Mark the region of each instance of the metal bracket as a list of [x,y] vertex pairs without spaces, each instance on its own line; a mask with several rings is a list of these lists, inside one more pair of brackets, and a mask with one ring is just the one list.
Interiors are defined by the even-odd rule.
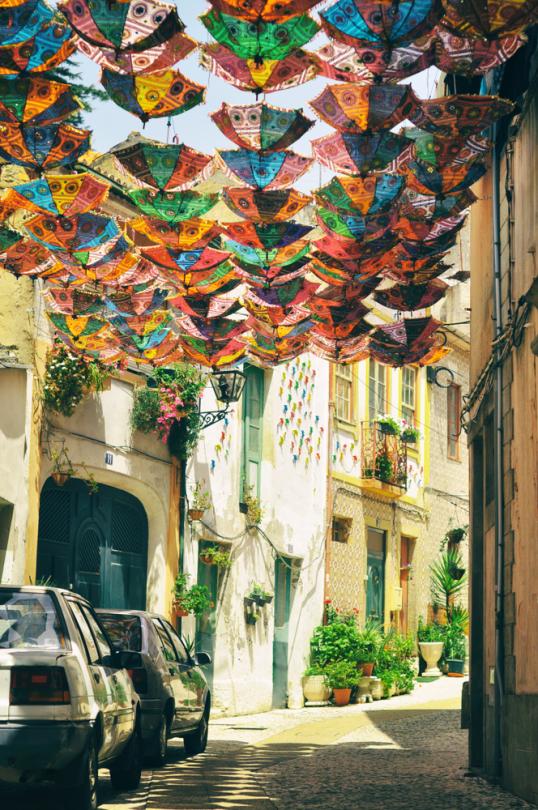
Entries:
[[228,406],[224,410],[199,412],[200,425],[200,429],[202,430],[215,424],[221,421],[228,415],[229,411]]

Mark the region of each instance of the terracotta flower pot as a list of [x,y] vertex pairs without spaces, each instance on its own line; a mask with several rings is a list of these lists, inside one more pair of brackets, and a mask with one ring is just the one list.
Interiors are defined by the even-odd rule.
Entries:
[[374,663],[372,662],[361,662],[358,666],[362,671],[363,676],[366,676],[371,677],[373,672],[374,667]]
[[179,604],[178,603],[174,603],[173,607],[176,617],[186,617],[189,615],[189,611],[184,608]]
[[68,481],[70,476],[66,473],[58,472],[52,472],[51,476],[57,486],[63,486]]
[[302,684],[305,701],[312,702],[327,702],[329,699],[330,691],[325,682],[324,675],[310,675],[308,676],[304,676]]
[[426,668],[422,675],[428,677],[429,677],[442,675],[437,665],[442,654],[444,645],[442,641],[439,642],[420,642],[419,645],[421,654],[426,664]]
[[340,706],[345,706],[349,704],[351,696],[351,688],[333,688],[333,697],[335,705]]
[[204,564],[208,565],[212,565],[213,563],[213,558],[209,556],[204,555],[200,555],[200,559]]
[[188,515],[189,519],[192,523],[194,521],[198,521],[202,520],[204,514],[204,510],[200,509],[195,509],[193,508],[188,510]]

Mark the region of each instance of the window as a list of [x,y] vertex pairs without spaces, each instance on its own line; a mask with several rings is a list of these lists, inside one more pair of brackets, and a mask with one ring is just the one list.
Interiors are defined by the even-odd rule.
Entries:
[[461,387],[457,385],[451,384],[447,389],[447,428],[448,436],[447,451],[448,457],[455,460],[459,460],[460,456],[460,436],[461,426],[460,422],[461,402]]
[[335,386],[336,418],[348,422],[353,422],[353,370],[351,365],[336,365],[335,376]]
[[369,420],[374,421],[378,415],[384,414],[387,410],[386,393],[386,367],[370,359],[369,366],[368,406],[369,410]]
[[408,424],[414,426],[416,422],[415,407],[416,409],[416,369],[412,367],[405,367],[402,369],[401,386],[401,406],[402,417]]
[[102,629],[96,620],[91,611],[87,606],[81,605],[82,611],[89,625],[93,635],[96,640],[100,655],[101,658],[111,654],[111,650],[108,642]]
[[45,649],[60,650],[66,647],[65,637],[62,627],[58,610],[51,596],[46,593],[31,593],[12,589],[0,591],[0,649]]
[[334,517],[332,524],[332,538],[333,542],[347,543],[348,541],[351,528],[352,518]]
[[95,640],[84,615],[80,604],[76,602],[69,600],[69,604],[75,621],[83,641],[86,652],[88,662],[91,664],[99,664],[101,656]]
[[176,652],[177,657],[180,662],[184,664],[188,664],[190,660],[189,656],[181,640],[175,631],[169,623],[163,620],[162,623],[169,635],[173,645]]
[[262,436],[264,393],[264,371],[254,366],[250,366],[244,369],[246,379],[243,397],[243,431],[242,476],[242,483],[252,487],[254,496],[259,497],[259,489],[262,454]]
[[99,613],[99,618],[114,646],[126,650],[140,652],[142,648],[142,631],[140,618],[137,616],[131,616],[115,614],[105,614]]
[[176,662],[176,656],[173,645],[164,628],[157,619],[153,619],[153,623],[158,634],[161,644],[163,655],[167,662]]

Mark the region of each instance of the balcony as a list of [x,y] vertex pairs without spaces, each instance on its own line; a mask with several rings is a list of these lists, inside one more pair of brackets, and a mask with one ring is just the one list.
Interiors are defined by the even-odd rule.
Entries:
[[378,423],[364,422],[361,426],[361,487],[391,498],[396,498],[404,495],[407,487],[407,445],[401,440],[399,436],[386,433]]

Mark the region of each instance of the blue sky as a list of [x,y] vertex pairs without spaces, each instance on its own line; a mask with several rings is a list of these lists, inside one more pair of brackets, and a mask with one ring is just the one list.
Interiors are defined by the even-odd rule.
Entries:
[[[254,94],[238,90],[199,67],[199,54],[195,52],[175,66],[189,78],[207,87],[205,103],[183,114],[172,118],[171,134],[177,134],[180,141],[211,154],[215,148],[230,148],[230,143],[220,132],[209,117],[209,113],[218,109],[223,101],[233,104],[246,104],[255,102]],[[93,130],[92,146],[96,151],[104,151],[123,140],[133,131],[142,131],[142,125],[138,118],[124,111],[112,102],[96,103],[91,115],[86,116],[85,125]],[[314,113],[308,106],[308,101],[316,97],[327,83],[327,79],[317,79],[299,87],[267,95],[266,102],[279,106],[291,108],[302,107],[308,116],[317,119]],[[205,0],[181,0],[177,4],[180,17],[186,23],[186,33],[200,42],[212,41],[198,17],[211,7]],[[318,121],[315,127],[293,146],[294,150],[305,155],[311,155],[310,140],[332,131],[326,124]],[[426,71],[410,81],[420,97],[426,97],[432,94],[435,81],[432,71]],[[146,136],[167,142],[167,119],[157,119],[147,123],[143,131]],[[98,85],[100,72],[96,65],[81,55],[78,60],[81,67],[83,80],[89,84]],[[304,189],[328,181],[330,173],[316,166],[297,186]],[[306,48],[314,50],[324,44],[324,37],[320,33]]]

